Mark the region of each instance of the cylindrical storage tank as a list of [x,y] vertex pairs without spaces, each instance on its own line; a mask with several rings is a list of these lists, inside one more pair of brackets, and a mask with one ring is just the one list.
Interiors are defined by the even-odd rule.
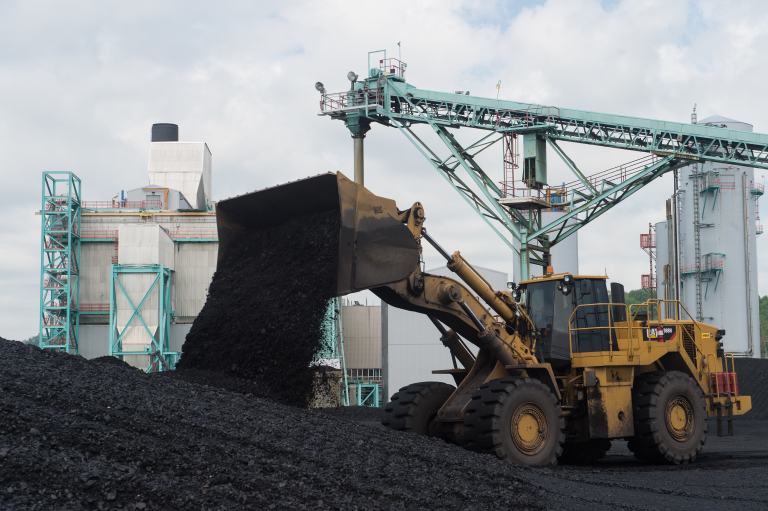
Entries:
[[178,125],[171,123],[156,123],[152,125],[151,132],[151,142],[176,142],[179,140]]
[[[680,203],[678,224],[680,252],[681,300],[694,318],[726,330],[723,342],[726,351],[747,356],[759,356],[759,306],[757,286],[756,227],[757,188],[754,181],[754,169],[747,167],[708,162],[684,167],[680,173]],[[753,131],[750,124],[717,116],[701,120],[701,124],[743,131]]]

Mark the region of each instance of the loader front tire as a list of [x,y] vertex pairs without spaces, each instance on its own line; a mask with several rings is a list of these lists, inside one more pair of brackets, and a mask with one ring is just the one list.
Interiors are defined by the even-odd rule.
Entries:
[[633,400],[635,428],[635,436],[629,440],[628,446],[638,459],[648,462],[664,462],[674,464],[686,464],[694,461],[702,449],[706,439],[707,427],[705,402],[704,397],[697,383],[687,374],[677,371],[671,371],[664,374],[652,374],[640,376],[635,385]]
[[518,464],[539,466],[556,464],[558,458],[562,452],[565,435],[565,423],[560,406],[554,394],[544,383],[531,378],[509,379],[505,378],[483,384],[473,396],[465,411],[464,422],[464,440],[467,447],[477,451],[494,453],[497,457]]
[[439,410],[455,390],[454,386],[440,382],[422,382],[405,386],[392,396],[392,398],[385,408],[382,423],[385,426],[395,430],[412,432],[433,437],[434,431],[431,425],[434,418]]

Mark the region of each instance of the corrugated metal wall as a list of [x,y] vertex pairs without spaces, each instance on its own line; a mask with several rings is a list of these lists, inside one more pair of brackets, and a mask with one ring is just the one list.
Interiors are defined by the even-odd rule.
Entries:
[[174,270],[175,263],[174,244],[166,230],[161,228],[159,224],[126,224],[118,227],[118,263],[132,265],[153,264],[159,264]]
[[109,353],[109,328],[108,324],[98,325],[81,325],[79,329],[79,342],[78,351],[80,355],[87,359],[95,358],[108,355]]
[[[113,257],[119,253],[117,262],[121,264],[160,263],[175,270],[172,277],[172,300],[175,316],[171,331],[171,349],[180,350],[187,332],[205,302],[209,285],[216,266],[218,243],[209,241],[200,242],[200,238],[216,238],[216,219],[213,213],[191,215],[162,213],[148,217],[134,213],[104,212],[83,214],[81,230],[84,241],[81,247],[81,281],[80,305],[109,307],[110,298],[110,282]],[[109,313],[81,315],[80,353],[89,358],[107,355]],[[135,275],[126,282],[130,294],[144,292],[148,285],[147,276]],[[120,232],[117,244],[108,241],[88,242],[89,239],[110,239]],[[147,308],[155,308],[157,299],[153,296],[147,304]],[[185,241],[173,242],[166,231]],[[128,307],[118,301],[118,309]],[[118,323],[125,320],[119,312]]]
[[346,364],[348,369],[368,369],[381,368],[381,306],[344,305],[342,309],[342,324]]
[[151,184],[170,188],[181,191],[193,207],[203,210],[206,206],[206,199],[212,198],[211,181],[211,151],[204,142],[151,142],[148,168],[149,180]]
[[115,251],[115,243],[86,243],[81,246],[80,273],[80,304],[93,305],[101,305],[108,304],[110,300],[110,293],[109,288],[112,262]]
[[174,296],[176,319],[176,323],[191,323],[200,311],[205,302],[209,285],[216,267],[217,252],[218,244],[208,243],[185,243],[176,245],[176,270],[174,274]]
[[[107,324],[87,324],[80,326],[79,332],[80,336],[79,341],[79,354],[85,358],[90,359],[108,355],[109,351],[109,333]],[[180,352],[186,336],[191,327],[191,324],[176,324],[171,326],[170,347],[171,350]]]

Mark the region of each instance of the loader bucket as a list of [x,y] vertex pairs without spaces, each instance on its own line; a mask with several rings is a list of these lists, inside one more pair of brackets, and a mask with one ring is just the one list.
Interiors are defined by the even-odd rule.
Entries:
[[218,267],[225,263],[228,250],[250,231],[270,228],[296,218],[332,211],[338,211],[340,228],[338,239],[337,296],[402,280],[419,267],[420,246],[409,230],[398,218],[398,210],[394,201],[377,196],[340,173],[329,173],[220,201],[216,207],[217,224],[219,237]]

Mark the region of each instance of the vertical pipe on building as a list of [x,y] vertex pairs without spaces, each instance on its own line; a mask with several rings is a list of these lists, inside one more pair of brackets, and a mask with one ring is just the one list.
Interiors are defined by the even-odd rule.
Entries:
[[679,170],[674,170],[674,187],[671,213],[673,245],[672,243],[673,257],[672,259],[673,263],[674,285],[673,289],[675,301],[680,299],[679,288],[680,277],[679,270],[679,249],[678,226],[679,221],[678,216],[679,184]]
[[[675,229],[673,224],[674,218],[673,212],[675,203],[673,194],[672,198],[666,200],[665,204],[666,214],[665,221],[666,247],[666,252],[664,256],[666,263],[662,268],[663,276],[663,299],[670,301],[667,305],[666,310],[667,317],[674,317],[678,307],[671,302],[672,300],[676,300],[676,286],[674,282],[675,276],[675,240],[674,233]],[[657,253],[657,278],[659,273],[658,261],[659,261]],[[658,295],[658,283],[657,285],[657,297]]]
[[753,337],[752,304],[751,279],[750,271],[751,267],[750,252],[750,224],[748,203],[749,199],[749,195],[747,179],[747,174],[745,171],[742,175],[742,197],[743,231],[744,255],[744,263],[745,267],[744,272],[746,300],[747,330],[747,351],[741,354],[748,356],[753,356]]
[[390,377],[388,357],[388,307],[386,303],[382,302],[380,311],[381,317],[381,354],[382,376],[382,381],[383,403],[388,403],[390,395],[389,388],[389,381]]
[[674,172],[674,190],[672,198],[671,217],[668,226],[671,226],[671,234],[672,238],[670,260],[672,263],[672,271],[673,283],[672,292],[675,302],[675,317],[679,319],[681,314],[680,307],[680,303],[681,297],[680,293],[681,283],[680,262],[679,217],[679,197],[680,193],[679,186],[679,172],[676,168]]

